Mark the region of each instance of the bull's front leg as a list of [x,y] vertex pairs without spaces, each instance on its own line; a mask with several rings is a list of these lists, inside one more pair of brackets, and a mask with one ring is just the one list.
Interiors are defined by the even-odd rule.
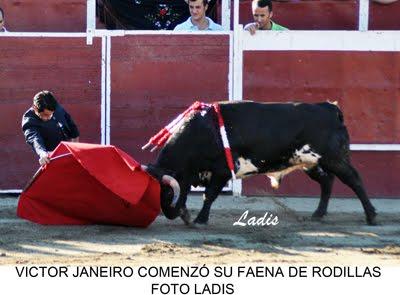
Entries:
[[194,221],[195,224],[200,224],[205,225],[208,223],[210,210],[212,204],[218,196],[219,194],[222,190],[226,183],[230,178],[231,177],[227,176],[213,175],[211,179],[209,184],[207,185],[204,196],[203,207]]
[[191,185],[190,186],[189,182],[185,182],[185,184],[181,191],[181,195],[182,199],[181,198],[180,213],[180,217],[184,222],[187,226],[188,225],[191,223],[191,219],[190,214],[186,206],[187,196],[190,191]]

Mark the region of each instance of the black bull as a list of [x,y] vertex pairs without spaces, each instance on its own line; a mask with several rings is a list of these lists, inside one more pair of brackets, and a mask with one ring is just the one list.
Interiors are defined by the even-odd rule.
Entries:
[[[358,172],[350,163],[349,136],[343,121],[343,114],[336,105],[328,102],[314,104],[300,103],[259,103],[243,101],[245,102],[220,102],[220,107],[235,164],[235,174],[240,178],[257,174],[265,174],[270,177],[272,186],[277,188],[284,175],[296,169],[304,170],[310,178],[319,183],[321,190],[320,201],[317,209],[313,214],[313,218],[318,219],[327,214],[327,208],[335,176],[352,189],[361,201],[368,224],[375,224],[375,209],[369,200]],[[159,153],[156,163],[148,166],[148,171],[162,182],[161,205],[166,218],[173,219],[180,216],[186,224],[191,223],[186,204],[187,196],[192,185],[205,185],[205,193],[203,207],[194,221],[198,224],[204,224],[208,222],[211,205],[231,177],[231,173],[227,165],[215,110],[211,109],[206,112],[197,112],[186,118],[179,130],[174,133]],[[162,181],[164,175],[171,175],[180,188],[172,190],[167,181]],[[174,193],[179,195],[176,205],[171,205]]]

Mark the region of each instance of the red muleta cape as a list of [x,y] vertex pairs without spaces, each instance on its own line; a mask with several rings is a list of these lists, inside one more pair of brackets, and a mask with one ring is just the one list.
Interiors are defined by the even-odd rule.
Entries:
[[22,193],[18,201],[17,216],[40,224],[49,225],[115,224],[129,226],[146,227],[151,224],[160,212],[160,184],[146,172],[141,169],[140,164],[123,151],[113,146],[80,143],[62,142],[51,154],[51,159],[56,158],[40,170],[33,181]]

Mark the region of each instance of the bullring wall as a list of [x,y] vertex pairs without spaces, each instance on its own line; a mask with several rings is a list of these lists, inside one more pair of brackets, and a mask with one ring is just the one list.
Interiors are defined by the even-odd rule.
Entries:
[[[86,1],[53,1],[41,12],[45,17],[39,18],[40,1],[8,1],[3,6],[7,12],[7,26],[10,31],[37,31],[42,33],[0,35],[0,159],[2,168],[0,172],[0,191],[20,190],[38,167],[37,160],[24,141],[20,128],[20,120],[24,111],[30,106],[33,94],[42,89],[50,89],[72,114],[81,128],[81,141],[97,143],[109,143],[119,146],[142,163],[154,161],[156,154],[141,151],[140,147],[157,131],[195,100],[211,101],[233,98],[233,67],[230,57],[232,53],[232,33],[220,35],[181,35],[161,34],[143,35],[132,32],[127,35],[123,32],[98,31],[92,45],[86,45],[86,33],[75,34],[71,32],[85,31]],[[245,51],[243,57],[243,98],[259,101],[308,101],[337,100],[344,113],[353,144],[399,144],[400,124],[400,51],[342,51],[270,50],[266,51]],[[358,1],[291,1],[275,3],[275,20],[293,29],[357,29]],[[400,185],[396,177],[400,167],[400,151],[352,151],[354,165],[360,170],[370,195],[380,197],[396,197],[400,195]],[[318,195],[319,187],[300,172],[285,178],[279,191],[272,191],[266,177],[260,176],[244,180],[242,192],[246,195]],[[388,6],[370,5],[369,29],[400,29],[397,17],[400,7],[400,2]],[[244,24],[252,17],[247,14],[249,1],[242,1],[240,20]],[[334,195],[347,196],[353,194],[337,181],[334,190]],[[50,31],[69,32],[64,34],[45,34]],[[11,9],[19,8],[18,19]]]
[[[109,142],[125,150],[140,162],[146,163],[154,160],[156,155],[139,150],[146,140],[195,100],[209,101],[227,99],[229,95],[229,35],[201,36],[143,36],[110,37],[110,100]],[[343,110],[353,143],[399,143],[400,54],[396,52],[314,52],[248,51],[244,53],[243,97],[259,101],[306,101],[337,100]],[[20,119],[23,112],[30,106],[33,93],[45,88],[53,90],[62,103],[72,114],[81,128],[81,141],[101,143],[104,135],[101,117],[102,97],[104,90],[102,72],[103,38],[95,38],[92,46],[86,46],[84,37],[66,38],[24,38],[0,37],[0,135],[2,148],[0,152],[0,189],[21,189],[25,183],[37,168],[37,163],[31,151],[24,141],[20,128]],[[352,155],[355,166],[360,170],[371,196],[399,196],[400,186],[395,173],[400,169],[400,153],[395,151],[354,151]],[[318,186],[297,171],[298,176],[290,175],[285,179],[281,188],[276,193],[271,190],[266,177],[256,177],[243,181],[243,193],[247,195],[269,194],[286,195],[317,195],[319,190]],[[351,195],[352,193],[337,182],[334,195]]]

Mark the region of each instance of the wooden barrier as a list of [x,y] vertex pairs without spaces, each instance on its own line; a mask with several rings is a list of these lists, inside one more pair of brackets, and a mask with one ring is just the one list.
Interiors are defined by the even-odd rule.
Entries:
[[[200,36],[178,35],[139,35],[137,36],[111,37],[111,100],[111,142],[126,151],[143,164],[155,160],[156,154],[141,151],[140,147],[155,133],[195,100],[211,101],[229,99],[229,35],[204,35]],[[400,138],[400,127],[398,103],[400,99],[399,84],[400,52],[358,52],[246,51],[244,55],[244,98],[259,101],[310,101],[339,100],[353,143],[398,143]],[[60,101],[75,118],[81,130],[81,141],[100,143],[101,94],[105,85],[101,86],[101,69],[102,61],[101,38],[94,38],[94,46],[86,46],[85,38],[70,38],[0,37],[0,140],[2,147],[0,154],[1,167],[0,190],[21,188],[37,167],[37,159],[24,141],[20,126],[20,119],[24,111],[30,106],[33,94],[42,89],[51,89]],[[400,152],[352,152],[353,162],[363,176],[367,189],[372,196],[399,196],[400,190],[397,174],[400,166]],[[275,194],[280,195],[318,195],[319,187],[305,176],[285,178],[280,191],[272,192],[266,177],[260,176],[243,181],[243,191],[245,195]],[[334,191],[334,195],[354,195],[346,188],[339,184]]]
[[369,30],[400,30],[400,2],[395,2],[388,5],[384,5],[376,3],[372,3],[370,6],[369,23]]

